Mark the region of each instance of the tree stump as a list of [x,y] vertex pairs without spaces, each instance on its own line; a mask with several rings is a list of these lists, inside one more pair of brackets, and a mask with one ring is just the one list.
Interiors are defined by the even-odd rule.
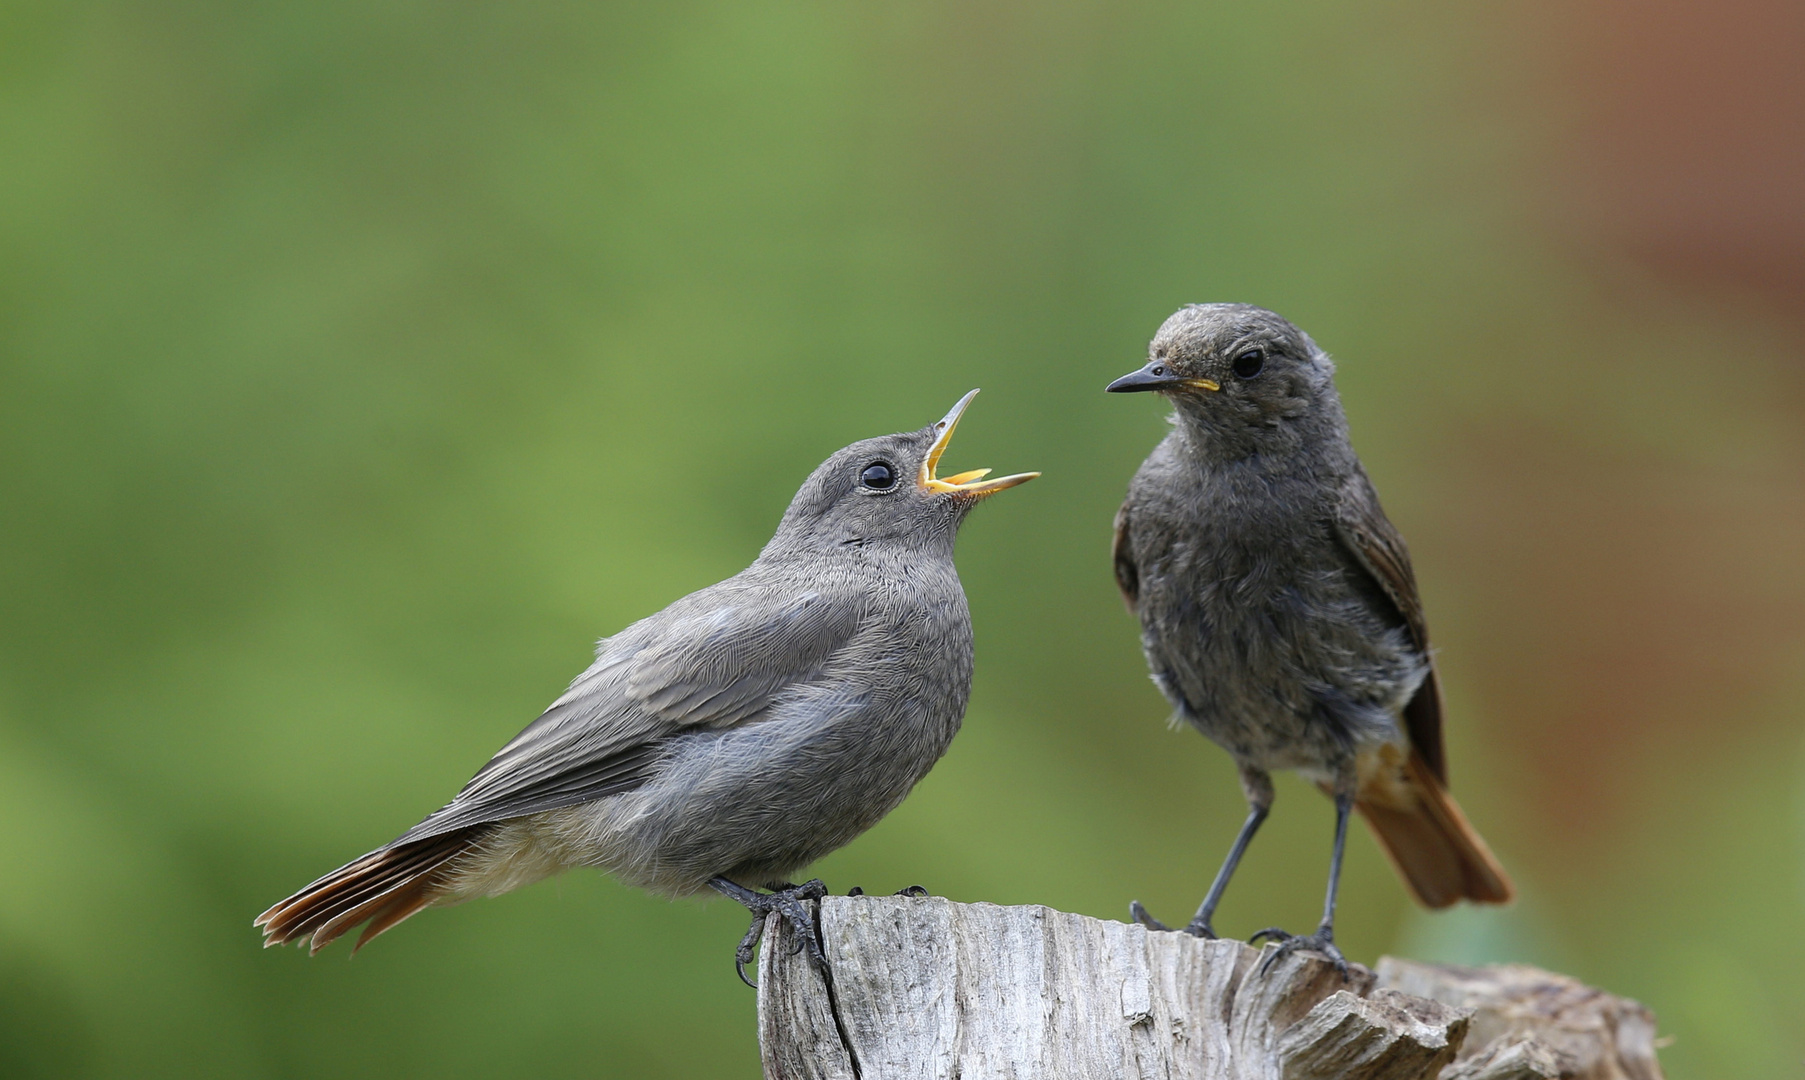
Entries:
[[816,971],[781,918],[770,918],[759,962],[758,1023],[765,1074],[772,1080],[1006,1080],[1318,1080],[1415,1080],[1440,1076],[1446,1080],[1660,1080],[1653,1015],[1644,1007],[1553,974],[1518,965],[1468,970],[1383,958],[1376,972],[1354,964],[1346,981],[1314,953],[1296,952],[1261,970],[1265,952],[1233,940],[1208,941],[1031,906],[959,904],[939,898],[829,897],[816,908],[829,971]]

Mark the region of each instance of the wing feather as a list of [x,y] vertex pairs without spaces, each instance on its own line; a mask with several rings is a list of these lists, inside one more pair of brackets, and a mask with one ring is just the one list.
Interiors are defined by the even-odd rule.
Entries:
[[1400,534],[1384,514],[1377,495],[1363,469],[1357,463],[1340,490],[1334,524],[1338,539],[1394,606],[1430,666],[1429,673],[1404,710],[1405,727],[1415,749],[1445,785],[1447,778],[1442,733],[1440,694],[1425,619],[1407,547]]
[[492,758],[452,801],[389,845],[408,843],[475,825],[575,805],[640,787],[656,766],[673,735],[700,727],[722,728],[745,722],[762,714],[787,687],[817,676],[832,654],[852,638],[862,620],[862,603],[833,603],[820,591],[785,589],[782,582],[761,583],[733,579],[692,595],[600,644],[596,661],[551,707]]
[[1134,558],[1129,502],[1125,501],[1116,514],[1111,552],[1115,578],[1127,606],[1132,613],[1138,606],[1139,581],[1139,570]]

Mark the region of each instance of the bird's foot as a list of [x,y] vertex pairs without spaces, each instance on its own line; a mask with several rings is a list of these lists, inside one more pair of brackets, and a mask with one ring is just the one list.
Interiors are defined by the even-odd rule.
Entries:
[[[918,885],[911,885],[892,894],[899,897],[920,898],[927,897],[931,895],[925,887]],[[850,897],[857,897],[867,895],[861,887],[853,886],[846,895]]]
[[1263,940],[1277,942],[1277,947],[1269,952],[1261,962],[1258,970],[1263,976],[1284,956],[1301,949],[1307,949],[1323,954],[1332,964],[1345,982],[1349,977],[1349,963],[1334,942],[1332,926],[1324,923],[1314,934],[1300,936],[1290,934],[1280,928],[1272,927],[1257,932],[1249,938],[1249,943],[1258,945]]
[[1157,919],[1150,914],[1140,901],[1136,900],[1131,902],[1130,911],[1132,921],[1150,930],[1164,932],[1173,929]]
[[756,988],[757,984],[746,975],[746,965],[751,962],[762,936],[767,916],[773,912],[780,914],[791,926],[797,937],[796,950],[805,950],[818,970],[826,971],[827,963],[813,915],[806,905],[806,901],[823,899],[828,893],[823,881],[815,879],[800,885],[783,885],[768,893],[761,893],[718,877],[708,882],[713,888],[745,906],[752,913],[751,925],[735,952],[735,971],[746,985]]
[[[1170,931],[1174,929],[1153,917],[1138,900],[1131,902],[1131,917],[1134,922],[1154,931]],[[1182,928],[1183,932],[1202,939],[1214,940],[1218,938],[1208,920],[1194,920]]]

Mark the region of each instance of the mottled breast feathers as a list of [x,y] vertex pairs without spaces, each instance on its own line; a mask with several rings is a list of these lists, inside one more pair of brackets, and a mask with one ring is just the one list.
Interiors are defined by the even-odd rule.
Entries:
[[[1383,512],[1376,493],[1362,468],[1356,462],[1338,491],[1333,510],[1332,532],[1402,619],[1414,643],[1429,663],[1429,673],[1404,710],[1404,722],[1413,746],[1441,781],[1447,781],[1441,726],[1441,704],[1424,615],[1406,543]],[[1125,501],[1115,517],[1112,557],[1115,580],[1130,611],[1136,611],[1140,599],[1141,577],[1135,554],[1131,501]]]

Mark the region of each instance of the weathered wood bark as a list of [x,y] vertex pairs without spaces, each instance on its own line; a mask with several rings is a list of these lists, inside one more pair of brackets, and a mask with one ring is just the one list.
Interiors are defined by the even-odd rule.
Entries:
[[1158,1077],[1174,1080],[1415,1080],[1440,1076],[1448,1080],[1659,1080],[1652,1015],[1640,1005],[1531,968],[1450,969],[1386,958],[1375,973],[1356,964],[1347,982],[1315,954],[1294,953],[1261,972],[1261,952],[1237,941],[1207,941],[1030,906],[963,905],[937,898],[833,897],[819,904],[819,923],[831,970],[823,976],[797,951],[787,924],[771,918],[759,964],[759,1025],[765,1072],[771,1080],[901,1080],[907,1078],[1130,1080]]

